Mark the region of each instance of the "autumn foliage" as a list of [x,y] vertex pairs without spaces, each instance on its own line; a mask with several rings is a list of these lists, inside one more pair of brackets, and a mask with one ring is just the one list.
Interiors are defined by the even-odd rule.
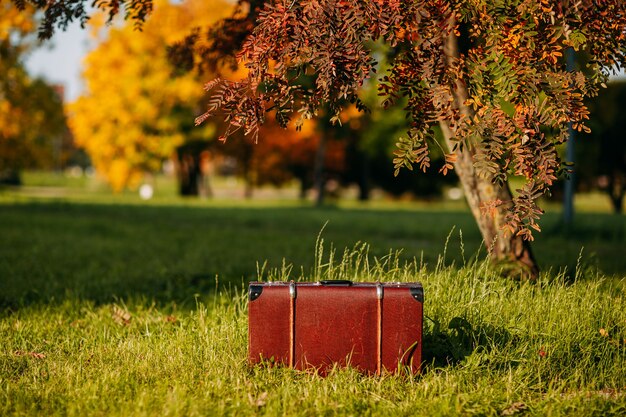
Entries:
[[70,106],[71,125],[77,144],[86,149],[97,171],[103,175],[115,191],[137,186],[145,174],[159,171],[164,160],[172,157],[177,147],[189,140],[208,138],[215,127],[208,126],[204,129],[192,129],[193,116],[198,110],[202,94],[197,72],[179,72],[168,60],[167,45],[175,42],[187,34],[188,28],[197,25],[208,25],[230,13],[230,5],[221,1],[205,1],[197,0],[174,6],[165,1],[156,2],[152,18],[143,25],[141,32],[136,31],[132,23],[103,27],[105,15],[92,20],[92,29],[98,46],[86,57],[83,76],[86,83],[86,93]]
[[[539,230],[537,199],[546,193],[564,168],[556,146],[566,141],[569,123],[577,130],[586,130],[584,123],[589,115],[582,98],[595,95],[612,67],[625,64],[626,26],[626,5],[620,0],[576,1],[523,0],[505,1],[398,1],[319,0],[297,1],[268,1],[259,13],[257,24],[238,56],[240,62],[249,69],[249,78],[242,82],[218,80],[206,86],[213,96],[206,113],[196,120],[199,124],[212,115],[221,113],[230,125],[227,134],[240,129],[254,136],[265,119],[268,110],[274,110],[278,121],[285,126],[294,117],[297,124],[314,117],[322,106],[328,106],[337,118],[345,102],[353,102],[362,108],[358,93],[364,82],[376,72],[377,62],[369,44],[380,39],[396,50],[389,71],[381,77],[380,90],[388,106],[403,96],[409,101],[405,111],[411,122],[409,132],[398,141],[395,163],[397,168],[417,166],[428,169],[430,150],[434,145],[448,150],[443,172],[453,168],[459,151],[471,149],[475,167],[494,183],[504,184],[510,175],[522,176],[526,181],[510,201],[491,200],[491,207],[506,208],[506,227],[511,233],[531,238],[530,228]],[[584,52],[590,59],[586,68],[566,72],[564,56],[568,50]],[[450,133],[449,143],[438,143],[432,128],[443,123]],[[315,76],[313,88],[302,83],[304,74]]]
[[62,160],[63,141],[67,141],[65,116],[63,112],[62,99],[55,89],[42,80],[30,77],[23,65],[24,56],[33,46],[33,36],[37,26],[35,8],[29,7],[21,11],[4,1],[0,6],[0,181],[6,180],[13,183],[19,183],[19,171],[25,168],[51,167]]
[[0,135],[0,171],[7,169],[10,161],[15,161],[22,158],[20,149],[25,148],[22,136],[24,125],[24,119],[28,117],[28,111],[18,104],[24,94],[25,88],[30,81],[28,76],[18,61],[24,47],[22,43],[23,38],[33,31],[35,27],[34,12],[33,8],[21,12],[4,2],[0,7]]
[[[556,148],[567,140],[569,127],[584,132],[588,112],[583,98],[596,95],[610,73],[626,65],[626,2],[617,0],[238,0],[234,14],[210,30],[195,30],[180,41],[175,55],[184,55],[185,49],[196,50],[202,67],[213,64],[236,52],[238,62],[249,71],[244,81],[218,78],[205,86],[211,93],[206,112],[196,119],[198,125],[217,115],[226,123],[223,138],[241,132],[255,139],[269,112],[274,112],[279,125],[297,124],[329,111],[335,123],[347,103],[366,111],[358,93],[368,79],[376,78],[386,107],[403,100],[410,127],[397,142],[394,167],[429,169],[433,148],[445,153],[441,174],[456,170],[468,203],[492,258],[523,266],[532,278],[539,275],[528,241],[533,239],[532,230],[540,230],[538,220],[542,212],[537,202],[569,166],[561,160]],[[69,19],[82,19],[86,14],[81,1],[64,7],[72,13],[61,16],[53,13],[59,2],[37,1],[38,7],[47,12],[43,27],[62,26]],[[152,5],[152,0],[96,2],[97,6],[114,15],[124,3],[131,16],[141,22]],[[382,43],[389,47],[389,67],[381,68],[375,45]],[[572,69],[566,66],[566,55],[584,57],[586,64]],[[512,176],[522,177],[523,185],[512,193],[507,180]],[[437,125],[443,134],[439,137],[434,134]]]
[[[306,128],[296,131],[293,126],[289,129],[281,128],[275,120],[271,120],[259,130],[260,139],[254,150],[256,168],[258,172],[259,184],[266,184],[281,185],[294,178],[300,180],[303,190],[313,185],[316,153],[320,145],[321,137],[323,133],[316,129],[313,122],[308,123]],[[345,143],[337,140],[333,140],[326,143],[325,155],[323,163],[323,169],[326,175],[340,176],[345,171]]]

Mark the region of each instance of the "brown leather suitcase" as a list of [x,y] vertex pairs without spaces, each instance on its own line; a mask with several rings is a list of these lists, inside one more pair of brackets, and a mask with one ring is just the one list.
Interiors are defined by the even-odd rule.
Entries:
[[250,282],[249,287],[249,340],[248,352],[250,364],[265,362],[288,365],[297,369],[314,369],[324,375],[332,366],[351,366],[370,374],[380,374],[384,371],[395,372],[403,369],[411,373],[419,372],[422,347],[423,291],[421,283],[354,283],[350,281],[322,281],[317,283],[307,282]]

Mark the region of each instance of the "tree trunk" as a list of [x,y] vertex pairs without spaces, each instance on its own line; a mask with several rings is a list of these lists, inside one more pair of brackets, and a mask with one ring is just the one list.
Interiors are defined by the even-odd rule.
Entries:
[[177,161],[177,174],[179,182],[179,193],[183,196],[201,196],[206,197],[211,196],[210,186],[206,174],[204,167],[205,163],[203,160],[207,145],[205,142],[190,142],[178,147],[176,151]]
[[306,199],[308,190],[311,188],[311,182],[309,176],[305,170],[301,176],[299,175],[295,176],[300,180],[300,185],[299,198],[304,201]]
[[316,154],[314,164],[314,180],[315,188],[317,192],[316,201],[316,205],[319,206],[323,205],[324,201],[325,193],[325,180],[324,176],[326,153],[326,142],[327,140],[326,135],[326,131],[321,135]]
[[611,195],[611,200],[613,208],[615,214],[622,214],[623,210],[622,208],[623,206],[623,194],[619,194],[621,195]]
[[607,191],[609,195],[615,214],[621,214],[622,210],[624,194],[626,191],[626,180],[621,173],[617,172],[613,172],[609,177],[609,185]]
[[359,168],[359,177],[358,181],[359,195],[358,197],[359,201],[369,201],[370,199],[369,169],[369,163],[365,154],[361,152],[360,157],[362,158],[361,162],[361,166]]
[[199,195],[203,198],[211,198],[214,196],[212,187],[211,182],[211,177],[213,170],[213,166],[211,153],[207,150],[200,153],[200,171],[202,175]]
[[[512,201],[512,194],[508,185],[500,186],[493,181],[493,177],[484,172],[479,176],[473,163],[476,150],[465,147],[456,151],[457,160],[455,164],[455,169],[463,187],[467,202],[476,221],[491,258],[496,263],[511,267],[510,273],[518,273],[526,278],[534,279],[538,277],[539,269],[530,247],[530,243],[518,236],[504,233],[503,226],[505,222],[506,210],[506,204],[498,206],[494,216],[483,214],[480,210],[484,203],[495,200],[500,200],[506,202]],[[468,117],[474,117],[474,111],[465,104],[468,98],[467,88],[461,79],[457,79],[454,91],[454,102],[461,113]],[[444,52],[448,64],[452,63],[458,56],[458,49],[457,38],[450,34],[445,45]],[[453,144],[450,139],[454,137],[454,131],[447,122],[439,122],[448,148],[453,150]]]
[[192,154],[184,152],[179,155],[178,173],[179,175],[179,193],[183,196],[198,196],[199,192],[199,188],[198,188],[200,173],[198,163]]
[[370,197],[369,170],[369,164],[368,155],[362,150],[358,149],[358,142],[353,145],[355,147],[354,152],[355,152],[354,159],[356,164],[355,171],[359,192],[358,197],[359,201],[369,201]]
[[613,209],[615,214],[622,214],[623,210],[623,199],[624,195],[623,193],[614,197],[612,194],[611,198]]
[[253,172],[250,159],[244,162],[243,178],[244,182],[244,198],[248,200],[252,199],[254,192],[255,184]]
[[0,185],[17,186],[21,186],[22,184],[21,174],[18,170],[10,168],[2,170],[0,167]]

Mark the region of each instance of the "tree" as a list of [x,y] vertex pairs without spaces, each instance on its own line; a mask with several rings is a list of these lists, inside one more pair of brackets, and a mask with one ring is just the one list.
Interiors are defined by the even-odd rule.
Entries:
[[[244,39],[238,59],[249,69],[248,79],[242,82],[217,80],[207,86],[215,89],[207,112],[196,120],[200,124],[220,110],[231,127],[226,133],[241,129],[255,137],[268,109],[275,111],[277,120],[284,125],[295,115],[299,123],[315,116],[322,105],[331,109],[337,121],[344,101],[351,101],[364,108],[356,93],[378,67],[369,43],[380,39],[396,50],[389,72],[381,79],[380,90],[390,104],[404,96],[408,101],[406,112],[411,124],[406,136],[398,141],[395,164],[400,167],[427,169],[430,164],[429,149],[438,145],[447,152],[442,172],[455,169],[463,186],[468,203],[493,258],[523,265],[532,277],[539,271],[530,249],[531,229],[540,230],[537,221],[542,212],[536,203],[564,169],[555,146],[566,141],[569,123],[577,130],[585,130],[584,121],[589,116],[582,98],[595,95],[612,68],[626,64],[626,4],[621,0],[278,0],[240,2],[239,16],[224,22],[220,29],[230,29],[236,40]],[[587,53],[591,57],[588,72],[565,70],[564,51],[570,48]],[[513,194],[506,181],[511,174],[525,178],[525,184]],[[315,75],[315,88],[302,88],[301,79],[304,74]],[[444,140],[438,142],[432,127],[440,126]],[[132,1],[129,8],[141,17],[143,9]],[[255,22],[250,37],[242,36]],[[64,22],[53,16],[47,22]],[[218,42],[206,55],[223,45]],[[48,2],[37,0],[44,9]]]
[[[197,119],[198,124],[221,110],[234,131],[240,128],[254,136],[269,109],[275,110],[279,121],[286,123],[295,115],[299,122],[314,117],[322,105],[330,107],[338,120],[343,101],[348,100],[364,108],[357,91],[378,67],[368,43],[381,39],[397,51],[388,73],[381,80],[380,91],[390,105],[402,96],[408,100],[406,111],[411,123],[407,136],[398,141],[395,162],[396,168],[417,166],[425,170],[430,164],[430,146],[445,148],[446,162],[441,171],[456,170],[473,214],[493,258],[523,265],[531,276],[537,276],[538,269],[529,245],[532,235],[531,229],[541,230],[537,222],[542,212],[536,202],[552,185],[563,168],[556,146],[566,141],[569,122],[577,130],[587,130],[583,123],[589,116],[582,98],[595,95],[607,76],[607,69],[625,63],[626,35],[626,5],[618,0],[578,1],[521,0],[461,1],[430,0],[404,1],[310,0],[269,2],[260,10],[254,31],[243,45],[238,59],[250,70],[246,82],[217,80],[208,87],[215,88],[207,113]],[[590,75],[581,71],[565,71],[564,51],[569,48],[590,54]],[[506,183],[510,174],[524,177],[525,183],[514,195]],[[314,89],[303,88],[300,79],[305,74],[316,74]],[[436,141],[433,126],[441,127],[443,141]]]
[[[288,129],[281,128],[275,121],[270,119],[259,131],[259,139],[257,143],[245,138],[241,135],[224,143],[216,143],[211,146],[211,153],[218,157],[223,156],[232,158],[237,161],[236,174],[243,178],[246,186],[245,197],[251,197],[255,186],[270,185],[279,187],[295,179],[300,182],[300,197],[305,199],[307,191],[314,185],[314,177],[321,134],[314,124],[310,123],[303,129],[297,131],[292,127]],[[339,141],[329,141],[326,145],[326,150],[322,170],[325,178],[336,178],[341,176],[344,171],[345,145]]]
[[21,13],[6,3],[1,3],[0,8],[0,182],[20,184],[19,171],[25,168],[40,168],[53,166],[62,155],[57,155],[63,140],[68,138],[62,99],[52,86],[40,79],[31,79],[21,61],[25,53],[34,46],[31,37],[36,27],[36,23],[34,9],[30,8]]
[[615,213],[622,213],[624,196],[626,191],[626,81],[615,81],[608,84],[608,88],[598,96],[590,100],[588,104],[590,111],[590,123],[591,133],[580,137],[576,144],[576,177],[578,188],[584,187],[589,188],[600,186],[608,195]]
[[[445,162],[442,150],[436,147],[431,150],[431,162],[432,168],[417,175],[409,170],[401,170],[394,176],[393,152],[398,138],[405,134],[409,127],[405,114],[406,101],[402,100],[385,109],[381,107],[382,98],[378,96],[377,86],[372,82],[364,84],[360,97],[371,111],[363,113],[359,112],[346,120],[342,116],[342,123],[349,139],[347,153],[349,157],[348,170],[349,180],[355,181],[359,186],[361,199],[367,196],[367,188],[369,184],[377,186],[394,196],[400,196],[408,193],[423,198],[440,197],[444,185],[458,185],[458,178],[454,175],[442,175],[437,172]],[[390,51],[380,48],[380,55],[387,55]],[[379,66],[385,66],[384,60],[380,59]],[[437,135],[441,135],[440,129],[435,129]]]
[[[186,172],[179,172],[182,194],[198,194],[199,184],[197,178],[200,174],[198,160],[203,146],[197,147],[199,141],[208,141],[213,135],[215,125],[199,129],[193,128],[193,117],[199,110],[202,96],[197,72],[179,71],[168,59],[167,45],[182,38],[190,27],[197,25],[209,25],[230,13],[230,5],[218,0],[210,1],[196,0],[173,6],[164,0],[156,2],[151,20],[144,25],[141,33],[135,32],[132,24],[118,25],[102,32],[97,22],[94,30],[101,33],[98,45],[86,58],[83,76],[86,82],[86,93],[71,105],[71,126],[78,144],[86,149],[97,171],[102,174],[116,191],[137,186],[146,173],[159,172],[164,160],[179,155],[179,168],[186,168]],[[195,142],[193,146],[181,146],[188,142]]]

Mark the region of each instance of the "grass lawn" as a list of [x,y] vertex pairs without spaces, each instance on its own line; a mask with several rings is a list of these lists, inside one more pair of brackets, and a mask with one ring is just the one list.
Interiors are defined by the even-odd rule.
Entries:
[[[167,199],[141,206],[134,197],[70,197],[63,199],[34,198],[5,195],[0,204],[0,415],[200,416],[205,415],[523,415],[626,415],[626,386],[626,218],[608,214],[578,213],[573,229],[562,231],[558,213],[546,214],[534,248],[545,273],[536,285],[503,279],[483,261],[479,235],[469,214],[460,207],[375,204],[362,206],[344,205],[315,209],[297,202],[197,202]],[[351,370],[337,370],[326,378],[286,369],[249,368],[245,363],[247,330],[245,282],[254,279],[333,279],[421,281],[425,289],[424,373],[417,377],[365,377]]]

